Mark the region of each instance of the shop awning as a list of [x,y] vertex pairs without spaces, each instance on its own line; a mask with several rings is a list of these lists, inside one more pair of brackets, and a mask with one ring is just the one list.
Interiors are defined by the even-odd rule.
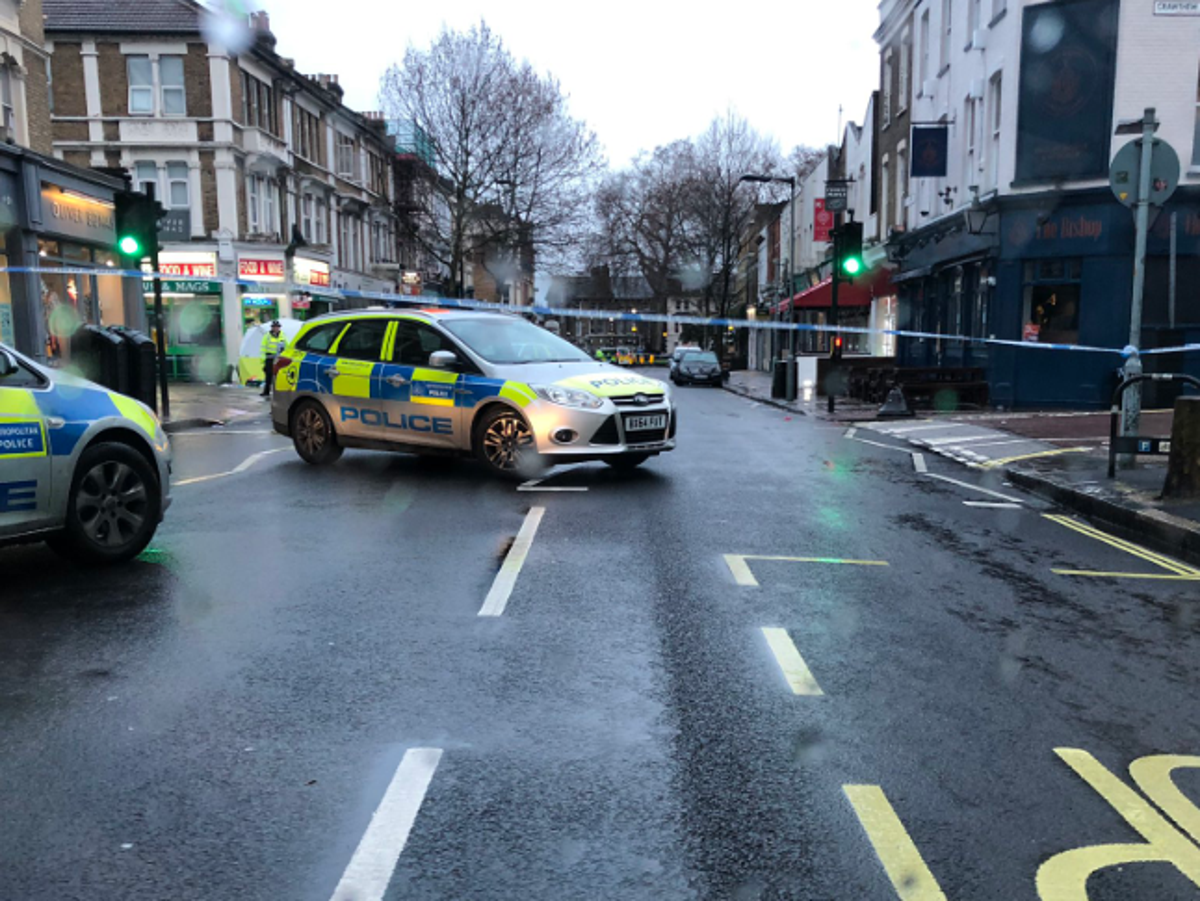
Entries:
[[[885,269],[877,269],[868,276],[857,279],[851,284],[844,283],[839,284],[838,299],[838,308],[869,306],[876,297],[887,296],[895,292],[890,288],[891,272]],[[819,309],[832,307],[832,279],[826,279],[817,285],[795,295],[791,299],[784,301],[776,308],[777,312],[787,312],[794,304],[797,309]]]

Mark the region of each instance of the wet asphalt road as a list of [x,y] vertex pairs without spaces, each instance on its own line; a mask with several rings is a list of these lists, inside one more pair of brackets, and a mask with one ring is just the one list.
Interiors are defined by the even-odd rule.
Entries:
[[[442,751],[384,896],[388,899],[897,899],[1073,899],[1064,882],[1036,887],[1038,866],[1068,849],[1126,843],[1106,860],[1066,859],[1061,872],[1087,875],[1091,901],[1200,899],[1200,849],[1184,836],[1200,817],[1200,759],[1181,760],[1171,779],[1131,779],[1130,764],[1155,755],[1200,755],[1200,582],[1057,575],[1051,569],[1167,574],[1154,563],[1045,517],[1059,512],[985,474],[929,456],[928,470],[1020,501],[1016,509],[965,505],[1005,501],[916,471],[906,443],[786,414],[710,388],[680,390],[680,449],[625,477],[601,465],[579,466],[544,483],[588,491],[519,492],[475,467],[354,451],[323,471],[304,465],[260,416],[228,429],[176,435],[176,500],[150,552],[129,568],[98,573],[73,569],[39,546],[0,551],[0,899],[256,899],[331,900],[408,750]],[[546,510],[502,617],[477,616],[504,556],[532,506]],[[794,694],[763,629],[780,629],[808,669],[807,694]],[[1126,863],[1146,850],[1121,808],[1157,826],[1155,850],[1177,863]],[[744,570],[725,556],[821,558],[820,562],[746,559]],[[1177,817],[1178,828],[1155,813],[1147,797]],[[242,473],[220,476],[266,450]]]

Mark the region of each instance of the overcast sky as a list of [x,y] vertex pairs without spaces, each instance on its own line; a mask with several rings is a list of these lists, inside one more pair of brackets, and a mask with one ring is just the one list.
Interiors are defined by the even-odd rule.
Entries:
[[483,17],[517,57],[527,58],[538,69],[556,76],[571,99],[572,113],[595,129],[614,167],[623,165],[639,151],[702,132],[714,117],[731,106],[760,131],[773,136],[785,152],[798,143],[821,146],[838,140],[838,106],[845,106],[845,120],[861,121],[870,93],[878,84],[878,53],[872,35],[878,24],[877,0],[807,0],[723,5],[719,16],[706,3],[653,0],[610,0],[602,5],[540,0],[431,0],[401,3],[378,0],[260,0],[259,5],[269,11],[279,54],[294,58],[301,71],[338,73],[348,105],[362,111],[378,108],[379,75],[411,45],[426,49],[444,26],[464,31]]

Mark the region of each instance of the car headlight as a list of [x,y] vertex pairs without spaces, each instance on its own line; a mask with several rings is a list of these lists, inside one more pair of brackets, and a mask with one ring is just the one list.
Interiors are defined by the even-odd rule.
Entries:
[[547,386],[531,386],[537,395],[543,399],[562,406],[586,409],[598,409],[603,406],[603,400],[595,395],[582,391],[555,385]]

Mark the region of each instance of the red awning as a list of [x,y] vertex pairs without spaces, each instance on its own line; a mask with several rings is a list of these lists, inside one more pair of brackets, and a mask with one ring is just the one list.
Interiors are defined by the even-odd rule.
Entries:
[[[896,292],[890,281],[891,271],[881,268],[865,277],[857,279],[851,284],[843,283],[839,285],[838,308],[869,306],[875,298],[891,295]],[[797,309],[813,309],[832,308],[832,279],[826,279],[817,285],[795,295],[777,306],[776,312],[787,312],[794,302]]]

